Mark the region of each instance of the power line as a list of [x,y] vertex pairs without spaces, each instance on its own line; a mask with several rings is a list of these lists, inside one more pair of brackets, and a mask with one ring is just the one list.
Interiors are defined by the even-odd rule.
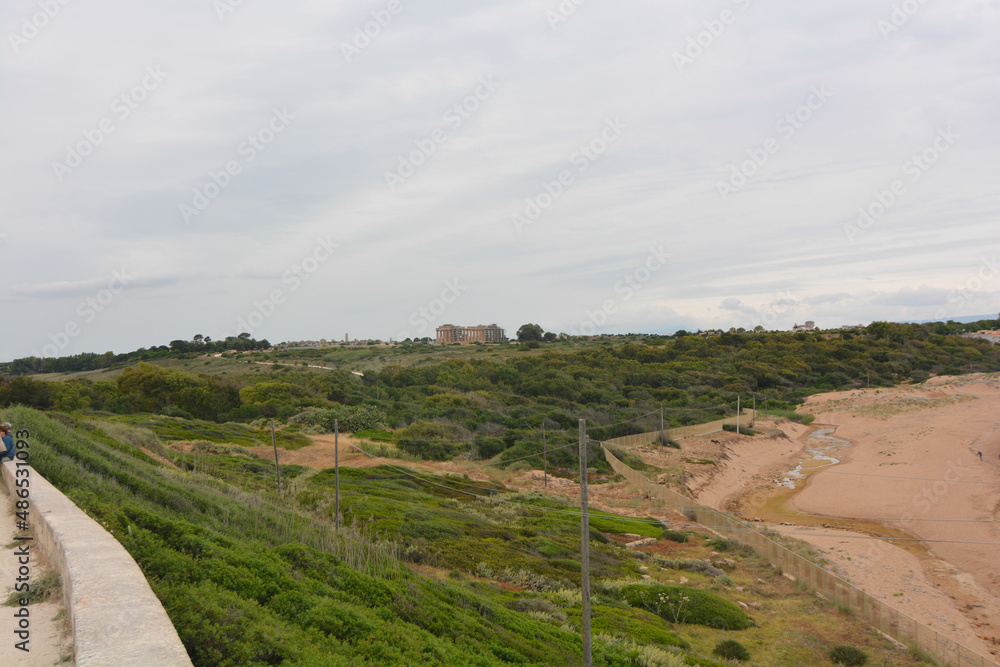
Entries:
[[[372,459],[383,461],[385,466],[403,475],[432,485],[479,499],[492,499],[496,493],[504,493],[505,491],[495,490],[464,483],[456,480],[447,480],[452,483],[471,488],[477,488],[490,493],[486,494],[478,494],[457,489],[441,484],[400,467],[388,463],[386,459],[371,454],[362,450],[351,444],[351,446]],[[495,501],[549,513],[567,515],[567,520],[576,521],[580,519],[580,509],[563,509],[540,506],[529,503],[503,499]],[[631,521],[663,527],[662,522],[655,519],[630,517],[622,517]],[[604,514],[612,516],[624,516],[605,511]]]
[[952,480],[937,478],[910,477],[904,476],[886,475],[867,473],[859,473],[835,471],[824,470],[823,474],[830,474],[856,476],[885,478],[894,479],[929,481],[935,482],[939,481],[951,484],[965,483],[968,484],[987,484],[996,486],[998,482],[992,481],[960,480]]
[[[837,534],[811,534],[812,537],[825,537],[847,539],[882,540],[892,542],[914,542],[960,544],[990,546],[1000,546],[1000,542],[980,542],[957,540],[881,537]],[[574,522],[580,519],[579,510],[565,510],[540,506],[509,500],[499,500],[498,502],[559,515],[567,515],[565,520]],[[491,498],[492,496],[472,493],[446,486],[387,463],[386,466],[404,475],[448,490],[477,498]],[[768,534],[750,527],[737,528],[729,525],[724,526],[720,525],[714,526],[703,523],[697,524],[719,532],[739,532],[754,533],[772,539]],[[655,519],[636,517],[628,517],[607,513],[612,516],[620,516],[630,521],[663,527],[663,523]],[[671,508],[658,508],[650,506],[626,506],[638,509],[662,510]],[[358,449],[374,460],[386,460]],[[710,508],[705,508],[722,516],[728,515]],[[609,507],[621,506],[608,504]]]
[[[759,512],[754,515],[765,516],[791,517],[823,519],[865,520],[874,521],[913,521],[936,522],[982,523],[991,523],[998,524],[1000,521],[994,520],[946,519],[897,517],[872,517],[850,516],[803,514],[787,514],[771,512]],[[610,507],[630,508],[639,509],[652,509],[651,506],[623,504],[605,504]]]
[[[489,463],[488,465],[513,463],[514,462],[538,456],[542,456],[542,451],[534,454],[512,459],[507,459]],[[576,443],[555,448],[551,448],[547,450],[550,453],[554,451],[575,447],[577,446]]]

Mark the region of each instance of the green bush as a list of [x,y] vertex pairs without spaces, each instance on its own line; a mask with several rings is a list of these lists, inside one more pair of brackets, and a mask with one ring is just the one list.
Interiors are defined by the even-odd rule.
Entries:
[[363,404],[354,406],[338,406],[332,409],[308,408],[289,418],[289,424],[303,424],[316,426],[331,434],[334,430],[335,420],[341,432],[355,433],[362,431],[378,429],[388,420],[384,411],[372,405]]
[[393,438],[392,434],[386,431],[375,429],[362,429],[354,433],[355,437],[369,440],[377,442],[392,442]]
[[687,543],[689,540],[689,533],[677,531],[667,529],[663,531],[663,539],[665,539],[679,543]]
[[832,649],[829,653],[831,659],[834,663],[848,667],[861,666],[867,664],[868,658],[867,654],[862,650],[852,646],[842,645],[838,645]]
[[442,440],[419,438],[405,437],[399,439],[398,444],[399,449],[418,458],[442,461],[451,459],[467,448],[464,444],[458,444]]
[[714,550],[722,552],[731,552],[747,558],[757,555],[753,548],[734,539],[728,538],[723,539],[717,537],[706,542],[706,546]]
[[635,607],[644,608],[671,622],[703,625],[717,629],[736,630],[746,629],[754,625],[753,620],[736,605],[710,592],[688,587],[637,584],[623,587],[620,593],[623,600]]
[[737,640],[727,639],[719,642],[712,651],[713,654],[725,659],[730,660],[745,661],[750,659],[750,652],[741,644]]

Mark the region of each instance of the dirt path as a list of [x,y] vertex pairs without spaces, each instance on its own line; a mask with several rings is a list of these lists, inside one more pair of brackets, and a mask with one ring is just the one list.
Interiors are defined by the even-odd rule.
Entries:
[[[29,606],[29,652],[24,652],[14,645],[22,640],[14,634],[17,620],[13,615],[17,608],[3,606],[0,617],[0,664],[5,667],[19,665],[37,666],[48,665],[72,665],[74,661],[60,662],[61,655],[72,655],[62,599],[59,597]],[[8,497],[0,492],[0,543],[4,544],[0,552],[0,590],[5,600],[12,590],[21,566],[15,553],[20,548],[12,543],[13,535],[24,535],[15,531],[15,520]],[[47,564],[41,561],[34,542],[29,542],[29,577],[36,580],[48,570]]]

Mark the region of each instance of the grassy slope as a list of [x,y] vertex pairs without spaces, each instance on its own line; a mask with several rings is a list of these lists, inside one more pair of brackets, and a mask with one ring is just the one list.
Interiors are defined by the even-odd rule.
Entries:
[[[468,493],[491,495],[500,489],[453,478],[414,479],[392,468],[342,472],[343,515],[370,536],[380,534],[390,539],[334,534],[329,521],[332,476],[289,469],[296,507],[256,489],[254,475],[245,476],[243,490],[202,475],[162,468],[139,452],[69,418],[14,408],[8,419],[32,432],[32,462],[37,470],[110,530],[136,558],[169,613],[196,665],[311,665],[422,664],[431,665],[580,664],[577,540],[580,531],[572,509],[549,499],[531,496],[472,498]],[[684,576],[700,590],[763,605],[754,614],[758,626],[737,632],[692,625],[674,626],[647,610],[625,605],[616,579],[636,576],[636,557],[609,543],[594,539],[594,633],[617,636],[617,640],[596,640],[594,665],[639,665],[638,647],[622,640],[657,646],[688,645],[705,657],[719,639],[735,637],[750,648],[757,665],[829,664],[824,652],[836,643],[852,642],[879,656],[885,643],[808,592],[797,590],[758,561],[733,554],[741,566],[729,575],[744,593],[707,574],[677,568],[692,558],[705,558],[712,547],[696,536],[678,548],[682,563],[645,557],[653,577],[664,582]],[[662,529],[651,523],[598,515],[602,531],[655,534]],[[431,565],[437,577],[416,576],[394,556]],[[218,456],[230,476],[248,461]],[[896,665],[919,664],[899,654]],[[713,664],[690,656],[687,664]]]

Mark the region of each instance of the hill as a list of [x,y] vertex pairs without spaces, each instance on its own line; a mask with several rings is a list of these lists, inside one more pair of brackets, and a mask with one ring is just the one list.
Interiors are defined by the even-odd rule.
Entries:
[[924,381],[931,375],[1000,370],[1000,349],[981,341],[937,332],[934,325],[899,325],[876,322],[863,332],[811,333],[724,333],[708,336],[648,337],[629,342],[567,340],[531,345],[432,346],[420,343],[291,350],[275,349],[202,354],[197,351],[177,351],[175,356],[123,364],[82,376],[17,376],[0,380],[0,405],[20,404],[45,410],[120,415],[155,413],[188,421],[237,422],[259,429],[270,418],[286,426],[285,434],[331,432],[336,418],[343,430],[381,429],[403,451],[419,458],[446,459],[459,456],[504,464],[541,452],[543,436],[555,453],[554,465],[572,468],[576,461],[572,446],[578,419],[585,418],[592,437],[603,439],[658,429],[661,422],[676,427],[734,415],[738,400],[790,416],[805,397],[821,391]]
[[[418,474],[395,465],[341,472],[343,527],[334,530],[331,474],[291,465],[281,469],[288,486],[280,496],[273,491],[273,466],[233,452],[201,455],[166,449],[150,431],[100,420],[18,408],[8,412],[21,428],[31,429],[35,468],[114,534],[139,563],[197,665],[296,665],[423,664],[431,665],[580,664],[579,511],[561,500],[532,494],[512,494],[502,486],[459,477]],[[829,664],[827,651],[846,642],[875,655],[889,650],[897,665],[922,665],[829,603],[798,587],[739,546],[712,538],[695,525],[595,512],[592,520],[594,665],[719,665],[710,653],[722,640],[735,639],[749,648],[755,664]],[[643,550],[625,549],[623,543],[644,535],[654,539]],[[173,465],[156,462],[142,450],[156,450]]]

